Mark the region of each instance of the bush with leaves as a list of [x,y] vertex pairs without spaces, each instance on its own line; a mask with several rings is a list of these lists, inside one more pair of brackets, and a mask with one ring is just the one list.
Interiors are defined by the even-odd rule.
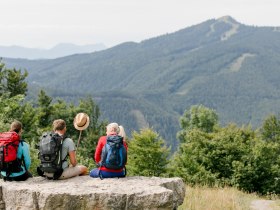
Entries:
[[173,157],[169,166],[169,176],[178,176],[182,178],[187,184],[193,184],[214,185],[217,179],[218,175],[217,173],[213,173],[209,168],[211,162],[207,153],[213,149],[212,138],[211,134],[207,133],[196,128],[189,131],[186,135],[186,142],[181,143],[179,148],[177,152],[173,156]]
[[[263,194],[270,193],[280,193],[280,185],[279,178],[280,170],[279,166],[280,160],[279,156],[280,150],[279,138],[278,134],[277,121],[274,117],[270,118],[263,124],[265,125],[261,130],[262,132],[260,136],[258,131],[254,131],[250,126],[240,128],[236,125],[230,124],[224,127],[217,126],[209,133],[209,129],[205,129],[195,124],[190,127],[185,125],[190,125],[190,123],[183,124],[183,131],[179,132],[181,143],[178,152],[173,156],[171,167],[170,174],[182,177],[186,182],[191,184],[224,185],[234,186],[247,191],[254,192],[258,192]],[[197,123],[200,123],[195,116],[190,115],[187,119]],[[204,119],[210,119],[208,116]]]
[[139,133],[135,131],[132,133],[132,137],[129,142],[128,155],[128,163],[127,167],[128,171],[128,175],[156,176],[162,176],[165,174],[168,162],[169,149],[165,145],[164,140],[160,137],[158,133],[155,132],[151,129],[147,128],[140,131]]
[[280,148],[278,144],[272,143],[267,143],[262,140],[260,140],[253,149],[253,151],[251,154],[251,158],[244,161],[234,162],[233,165],[234,174],[233,179],[233,185],[241,189],[245,190],[249,192],[257,192],[263,194],[280,194],[280,182],[279,178],[280,170],[279,166],[280,162],[279,156]]
[[182,129],[177,134],[177,138],[181,141],[179,142],[184,142],[186,141],[185,137],[187,133],[193,129],[198,129],[200,130],[208,133],[213,131],[218,124],[218,116],[215,110],[206,107],[202,105],[195,105],[190,108],[190,109],[185,111],[182,117],[180,117],[180,125]]
[[262,139],[266,141],[267,142],[276,142],[280,143],[280,120],[278,115],[278,117],[274,115],[269,115],[264,121],[262,126],[260,130],[261,131],[261,135]]

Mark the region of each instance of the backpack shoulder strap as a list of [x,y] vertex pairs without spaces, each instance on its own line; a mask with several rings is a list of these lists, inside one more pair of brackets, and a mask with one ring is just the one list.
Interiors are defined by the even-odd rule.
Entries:
[[63,140],[61,141],[60,150],[60,157],[62,160],[62,162],[66,161],[66,160],[69,155],[69,153],[67,152],[65,157],[66,158],[62,159],[62,152],[63,146],[62,145],[64,141],[65,140],[69,138],[68,136],[63,136]]
[[[20,161],[23,165],[26,171],[27,171],[27,168],[25,163],[23,153],[22,156],[20,159]],[[26,140],[20,139],[20,143],[23,147],[23,142],[26,142],[24,141]]]
[[24,139],[20,139],[19,141],[22,146],[23,146],[23,142],[25,142],[25,140]]

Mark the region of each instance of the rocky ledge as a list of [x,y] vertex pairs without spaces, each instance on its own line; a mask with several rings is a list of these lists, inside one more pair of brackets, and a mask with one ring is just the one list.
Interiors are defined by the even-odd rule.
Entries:
[[118,210],[143,210],[147,209],[151,210],[155,209],[160,210],[171,210],[176,208],[183,203],[185,192],[185,186],[183,182],[180,178],[137,177],[115,178],[102,180],[98,178],[94,179],[87,176],[82,176],[64,180],[48,180],[42,177],[31,178],[24,182],[5,182],[0,179],[0,209],[15,210],[28,210],[53,210]]

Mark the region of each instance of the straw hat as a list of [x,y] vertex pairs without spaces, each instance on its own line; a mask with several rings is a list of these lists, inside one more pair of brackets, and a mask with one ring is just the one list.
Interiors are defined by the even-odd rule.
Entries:
[[74,123],[73,121],[74,127],[78,130],[84,130],[88,127],[90,122],[89,117],[86,113],[78,113],[74,119]]

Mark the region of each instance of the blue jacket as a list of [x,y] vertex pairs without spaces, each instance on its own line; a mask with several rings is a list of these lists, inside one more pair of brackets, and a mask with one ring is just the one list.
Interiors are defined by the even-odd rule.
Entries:
[[[17,153],[17,158],[20,159],[24,158],[24,162],[27,169],[27,171],[30,167],[31,163],[30,155],[29,146],[26,142],[23,141],[19,143],[19,145]],[[19,172],[15,173],[11,173],[10,176],[11,177],[16,177],[21,175],[25,173],[26,171],[24,165],[21,166],[23,170]],[[5,177],[6,176],[6,172],[2,171],[1,170],[1,175]]]

